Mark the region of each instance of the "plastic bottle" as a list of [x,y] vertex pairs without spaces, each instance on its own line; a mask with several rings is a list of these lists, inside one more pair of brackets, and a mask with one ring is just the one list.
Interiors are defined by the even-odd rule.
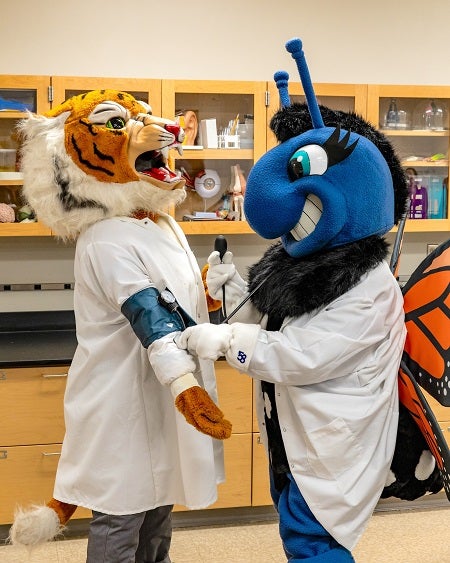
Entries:
[[432,176],[430,180],[429,196],[428,207],[428,218],[433,219],[440,219],[445,218],[446,212],[446,190],[444,185],[443,178],[438,176]]
[[410,195],[410,199],[409,218],[414,219],[428,219],[428,196],[427,189],[422,183],[422,178],[418,177],[414,178],[414,182],[411,188]]
[[396,99],[392,98],[385,118],[385,127],[391,129],[397,129],[399,120],[399,115],[397,106]]

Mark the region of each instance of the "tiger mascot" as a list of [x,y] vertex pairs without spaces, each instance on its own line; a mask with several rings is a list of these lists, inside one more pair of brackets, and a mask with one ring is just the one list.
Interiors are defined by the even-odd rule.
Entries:
[[213,362],[198,360],[172,342],[176,334],[187,326],[208,321],[207,305],[200,271],[181,228],[164,210],[185,199],[184,180],[168,166],[170,148],[180,151],[185,134],[177,123],[153,116],[149,105],[122,91],[102,90],[75,96],[43,115],[31,114],[18,125],[22,136],[21,165],[24,177],[24,196],[36,214],[62,240],[76,240],[74,307],[76,322],[77,347],[69,372],[64,403],[66,430],[52,498],[46,505],[17,511],[10,533],[11,543],[34,546],[59,534],[79,504],[93,511],[88,540],[88,562],[151,561],[170,562],[171,512],[174,503],[197,509],[209,506],[217,499],[217,484],[224,480],[222,439],[230,437],[231,425],[218,407]]

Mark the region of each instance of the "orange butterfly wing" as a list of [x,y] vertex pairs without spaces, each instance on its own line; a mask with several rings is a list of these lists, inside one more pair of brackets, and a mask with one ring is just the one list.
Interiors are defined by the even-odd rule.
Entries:
[[403,289],[404,299],[405,321],[408,332],[405,345],[404,361],[418,383],[444,406],[450,406],[450,254],[450,240],[441,245],[421,263]]
[[405,317],[407,335],[403,357],[399,372],[399,398],[419,427],[435,460],[442,475],[445,492],[450,501],[450,451],[442,431],[419,386],[425,389],[444,406],[450,406],[450,299],[449,295],[450,279],[450,238],[428,256],[416,269],[403,289]]

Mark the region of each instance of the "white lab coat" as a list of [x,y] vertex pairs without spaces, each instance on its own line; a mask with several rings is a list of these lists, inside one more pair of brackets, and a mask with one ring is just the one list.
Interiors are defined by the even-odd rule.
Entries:
[[[397,376],[406,334],[401,291],[385,262],[363,277],[356,286],[321,310],[292,319],[286,319],[279,332],[266,331],[255,325],[238,324],[227,360],[235,367],[257,379],[274,383],[279,421],[290,469],[301,492],[315,516],[335,539],[350,550],[356,545],[378,501],[386,480],[395,447],[398,419],[398,399]],[[265,432],[263,396],[257,393],[257,413],[263,441],[267,448],[267,436]]]
[[[182,231],[171,217],[162,214],[157,225],[148,219],[114,218],[94,224],[78,239],[75,260],[75,309],[78,344],[69,373],[65,398],[65,415],[66,431],[55,483],[54,496],[58,500],[111,514],[128,514],[141,512],[163,505],[180,504],[190,508],[204,508],[214,503],[217,497],[217,484],[224,479],[222,443],[199,432],[177,411],[169,388],[157,380],[148,359],[148,355],[120,309],[124,301],[139,290],[154,284],[159,290],[167,287],[173,292],[181,306],[198,322],[208,321],[207,307],[199,267]],[[201,385],[217,400],[213,363],[200,361],[201,370],[194,373]]]

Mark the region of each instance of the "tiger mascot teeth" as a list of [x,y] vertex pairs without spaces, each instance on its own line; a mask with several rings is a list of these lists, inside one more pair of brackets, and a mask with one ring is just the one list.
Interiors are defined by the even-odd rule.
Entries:
[[24,142],[21,163],[24,179],[23,195],[33,209],[38,210],[38,219],[48,225],[61,239],[74,239],[90,225],[102,219],[119,215],[128,216],[140,209],[164,210],[181,202],[185,198],[184,179],[168,167],[169,149],[176,148],[181,155],[184,132],[175,122],[152,115],[150,106],[127,93],[108,89],[89,92],[72,97],[45,115],[31,115],[18,126]]

